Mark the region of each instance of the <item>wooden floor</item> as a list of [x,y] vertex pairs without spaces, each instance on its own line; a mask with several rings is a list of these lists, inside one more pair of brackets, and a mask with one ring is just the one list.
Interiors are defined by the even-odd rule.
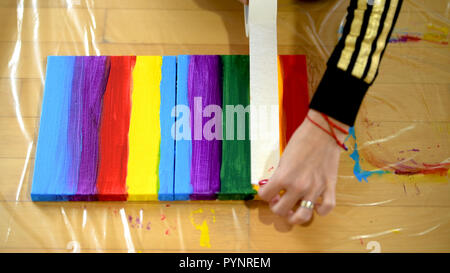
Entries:
[[[248,41],[245,36],[242,6],[233,0],[39,0],[35,1],[1,0],[0,8],[0,252],[66,252],[71,251],[94,252],[190,252],[207,251],[268,252],[450,252],[450,189],[448,172],[443,175],[399,175],[393,174],[373,175],[361,182],[356,179],[353,170],[355,163],[350,157],[351,150],[341,155],[337,193],[337,207],[326,217],[315,216],[310,225],[289,227],[283,219],[274,216],[263,202],[233,202],[133,203],[114,202],[32,203],[29,196],[35,149],[47,55],[165,55],[188,54],[248,54]],[[391,43],[385,54],[378,79],[367,95],[355,126],[358,149],[363,170],[376,170],[402,161],[432,164],[449,162],[450,152],[450,54],[448,44],[449,14],[450,0],[406,0],[394,34],[406,33],[423,36],[426,40]],[[307,1],[279,0],[278,27],[279,54],[307,54],[310,92],[314,91],[324,71],[326,61],[339,36],[338,29],[344,18],[348,1]]]

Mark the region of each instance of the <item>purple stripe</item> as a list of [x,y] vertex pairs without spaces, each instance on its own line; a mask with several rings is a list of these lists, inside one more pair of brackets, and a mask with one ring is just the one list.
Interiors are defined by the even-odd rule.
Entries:
[[[202,134],[204,124],[214,117],[203,117],[201,113],[204,108],[208,105],[214,104],[220,106],[222,105],[222,76],[220,56],[194,56],[190,57],[188,80],[188,97],[191,116],[192,153],[191,170],[191,182],[193,189],[193,194],[189,197],[193,200],[207,200],[216,199],[216,195],[220,188],[221,145],[221,139],[206,140]],[[202,99],[202,105],[195,106],[194,98]]]
[[[82,84],[84,81],[84,63],[82,57],[76,57],[72,84],[72,91],[71,95],[69,116],[68,133],[68,162],[69,166],[67,176],[68,186],[74,188],[76,193],[77,189],[82,145],[81,124],[82,102]],[[73,200],[72,196],[71,200]]]
[[81,133],[82,145],[80,162],[79,167],[78,184],[77,193],[73,200],[82,201],[90,201],[96,199],[96,181],[98,168],[99,146],[99,140],[100,120],[102,109],[102,99],[106,88],[107,80],[109,75],[110,63],[108,57],[103,56],[101,57],[78,57],[82,63],[82,75],[79,83],[81,88]]

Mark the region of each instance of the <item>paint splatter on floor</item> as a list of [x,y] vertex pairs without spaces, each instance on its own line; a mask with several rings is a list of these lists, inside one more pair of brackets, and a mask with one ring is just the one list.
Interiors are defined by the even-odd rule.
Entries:
[[[398,162],[394,164],[390,164],[387,162],[385,162],[385,166],[389,166],[393,169],[392,171],[382,170],[367,171],[362,169],[361,162],[363,162],[363,158],[360,157],[356,140],[355,128],[351,127],[349,130],[349,134],[345,140],[345,143],[351,136],[354,140],[354,144],[353,151],[349,156],[354,160],[355,164],[353,170],[355,176],[360,182],[364,179],[367,183],[369,177],[375,174],[382,175],[382,174],[393,173],[397,175],[403,175],[426,174],[433,174],[443,176],[447,176],[450,168],[450,163],[437,163],[433,164],[425,163],[418,164],[414,159],[407,160],[417,166],[411,166]],[[407,152],[420,152],[420,149],[415,148],[407,150]],[[406,159],[402,157],[403,158],[397,158],[398,161],[403,161]],[[403,153],[406,151],[399,151],[399,153]]]
[[[449,31],[447,27],[442,27],[431,24],[426,24],[426,32],[412,32],[406,28],[400,29],[395,29],[392,34],[389,40],[389,43],[402,43],[419,42],[423,41],[442,45],[448,45],[448,37]],[[343,25],[338,29],[339,39],[342,35],[343,31]]]
[[409,166],[402,164],[396,164],[394,173],[400,175],[405,175],[426,174],[431,174],[443,176],[447,176],[450,168],[450,163],[443,163],[431,164],[423,163],[420,165],[416,163],[418,162],[414,162],[415,165],[419,165],[416,167]]
[[[196,229],[200,231],[200,246],[203,247],[211,248],[209,231],[209,227],[206,219],[203,219],[202,223],[198,225],[195,221],[194,216],[196,214],[203,214],[203,209],[199,209],[194,211],[191,211],[190,216],[190,220],[192,224]],[[215,221],[215,215],[214,217],[214,223]]]
[[362,169],[360,163],[361,159],[358,150],[356,139],[355,130],[352,126],[349,130],[349,134],[345,140],[344,142],[345,142],[351,137],[353,137],[354,141],[354,145],[352,154],[350,154],[350,157],[354,160],[355,164],[353,170],[355,176],[358,180],[360,182],[364,179],[367,183],[368,181],[368,177],[369,177],[375,174],[381,175],[383,174],[390,173],[390,172],[385,170],[381,170],[367,171]]
[[[143,229],[144,227],[144,223],[139,216],[133,217],[132,215],[128,215],[127,219],[130,227],[133,228],[139,229]],[[151,223],[149,220],[145,225],[146,230],[150,230],[151,228]],[[117,216],[116,214],[115,216]]]
[[445,27],[441,27],[428,23],[426,27],[427,31],[423,33],[419,32],[411,32],[406,29],[403,30],[399,29],[394,32],[389,41],[389,43],[399,43],[418,42],[423,41],[438,44],[444,45],[448,45],[448,36],[449,30]]

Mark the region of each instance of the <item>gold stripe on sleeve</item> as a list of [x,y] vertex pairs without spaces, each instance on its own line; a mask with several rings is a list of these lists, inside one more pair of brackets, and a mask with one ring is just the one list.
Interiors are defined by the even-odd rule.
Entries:
[[379,1],[375,1],[372,10],[369,20],[366,32],[363,40],[361,46],[356,62],[352,71],[352,75],[358,78],[362,77],[365,69],[368,62],[369,56],[371,52],[372,45],[377,35],[381,19],[385,4],[385,0],[381,0]]
[[382,32],[377,42],[376,49],[372,56],[371,63],[368,73],[364,80],[367,83],[371,83],[375,77],[380,61],[382,51],[385,47],[385,43],[393,22],[395,15],[397,7],[399,0],[392,0],[385,20]]
[[364,13],[367,8],[367,0],[358,0],[358,4],[357,8],[354,12],[354,16],[350,30],[350,31],[346,38],[345,42],[345,46],[341,53],[338,63],[337,67],[343,70],[346,71],[351,60],[353,53],[355,49],[355,45],[356,41],[359,36],[361,31],[361,27],[364,17]]

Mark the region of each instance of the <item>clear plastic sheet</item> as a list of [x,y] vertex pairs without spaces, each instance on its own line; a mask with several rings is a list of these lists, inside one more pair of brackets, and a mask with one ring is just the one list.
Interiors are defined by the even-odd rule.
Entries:
[[[310,224],[303,226],[289,226],[283,219],[273,215],[265,203],[260,201],[238,202],[82,202],[32,203],[29,196],[47,55],[166,55],[189,54],[248,54],[248,40],[245,36],[243,6],[235,0],[1,0],[0,6],[0,252],[201,252],[205,251],[340,252],[448,252],[450,248],[450,191],[448,169],[450,150],[450,55],[448,40],[450,0],[405,0],[396,28],[381,65],[380,74],[365,99],[358,116],[354,136],[348,138],[349,152],[342,152],[337,187],[337,207],[326,217],[315,216]],[[339,37],[349,1],[339,0],[296,1],[280,0],[278,16],[278,54],[307,54],[311,96],[324,72],[327,59]]]

